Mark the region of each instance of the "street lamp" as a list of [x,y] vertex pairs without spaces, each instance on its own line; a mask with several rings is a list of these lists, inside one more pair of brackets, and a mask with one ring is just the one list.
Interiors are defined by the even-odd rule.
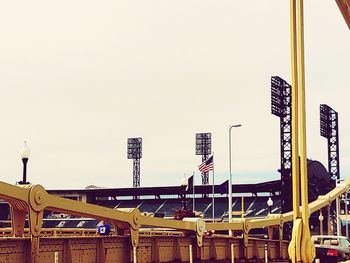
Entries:
[[27,165],[28,159],[30,156],[30,150],[25,140],[23,148],[21,149],[20,154],[23,164],[23,177],[22,181],[19,182],[19,184],[30,184],[28,183],[26,178],[27,176]]
[[[233,221],[232,220],[232,178],[231,161],[231,132],[232,128],[237,128],[242,126],[241,124],[238,124],[234,125],[230,125],[229,128],[229,181],[228,192],[229,190],[228,196],[229,214],[229,222]],[[232,236],[232,230],[229,230],[229,235]]]
[[269,214],[271,214],[271,212],[273,204],[273,201],[270,196],[268,200],[267,199],[267,204],[269,208]]
[[348,228],[348,209],[349,201],[347,199],[347,193],[346,191],[345,202],[345,211],[346,217],[345,215],[346,225],[346,237],[348,238],[349,233]]
[[[340,236],[341,234],[341,229],[340,214],[339,216],[340,212],[340,205],[341,197],[340,199],[338,195],[335,200],[336,204],[336,216],[337,222],[336,220],[337,228],[337,235]],[[340,186],[343,182],[342,183],[343,179],[337,179],[336,182],[336,186]]]
[[320,209],[319,222],[320,220],[320,235],[323,235],[323,222],[324,218],[322,214],[322,209]]
[[336,218],[337,222],[336,220],[337,228],[337,235],[340,236],[341,234],[340,235],[341,231],[340,218],[339,211],[340,213],[340,200],[338,196],[335,201],[336,201]]
[[182,201],[182,208],[183,210],[187,210],[186,197],[186,189],[188,185],[188,180],[185,175],[184,176],[181,180],[181,185],[183,190]]

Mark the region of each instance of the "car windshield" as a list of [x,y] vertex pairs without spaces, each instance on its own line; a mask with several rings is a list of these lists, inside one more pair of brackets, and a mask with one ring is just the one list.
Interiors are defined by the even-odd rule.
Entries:
[[350,247],[350,241],[345,238],[333,236],[334,237],[326,236],[319,236],[317,237],[313,237],[313,241],[317,244],[329,246],[337,246],[346,247]]
[[341,238],[341,243],[342,247],[350,247],[350,241],[346,238]]

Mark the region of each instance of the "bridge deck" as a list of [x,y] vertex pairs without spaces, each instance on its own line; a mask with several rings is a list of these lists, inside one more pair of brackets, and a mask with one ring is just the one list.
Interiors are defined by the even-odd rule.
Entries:
[[[235,262],[240,262],[255,261],[258,259],[263,260],[265,252],[265,243],[267,246],[267,253],[269,260],[286,260],[288,256],[287,250],[288,242],[282,242],[280,247],[280,242],[276,240],[250,239],[248,248],[244,248],[242,238],[232,238],[221,236],[216,236],[204,238],[202,246],[198,248],[195,237],[181,236],[173,236],[170,234],[161,236],[140,236],[139,245],[137,249],[137,262],[141,263],[154,262],[189,262],[190,256],[190,250],[192,246],[192,254],[194,262],[226,262],[230,262],[231,250],[231,243],[234,247]],[[83,263],[110,263],[133,262],[133,253],[129,237],[113,236],[108,237],[92,236],[75,236],[65,237],[59,236],[57,237],[46,237],[40,238],[39,244],[38,263],[49,263],[47,262],[68,263],[76,262]],[[0,245],[0,263],[19,263],[28,262],[31,256],[31,239],[28,237],[24,238],[2,238]]]

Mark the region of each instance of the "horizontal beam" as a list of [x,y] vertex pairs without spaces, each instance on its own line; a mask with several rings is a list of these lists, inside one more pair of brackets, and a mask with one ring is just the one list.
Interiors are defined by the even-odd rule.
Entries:
[[[183,221],[157,218],[145,216],[140,213],[138,209],[126,209],[120,210],[107,208],[58,197],[47,193],[43,187],[39,185],[31,186],[28,188],[23,188],[0,182],[0,196],[11,203],[15,203],[22,202],[29,210],[29,214],[36,213],[42,213],[45,209],[54,211],[58,211],[70,214],[95,218],[102,219],[113,223],[117,228],[122,229],[138,230],[141,226],[148,226],[160,228],[168,228],[175,229],[179,231],[192,231],[197,233],[197,236],[201,238],[205,230],[223,230],[248,231],[252,229],[282,224],[292,220],[292,212],[285,213],[280,215],[270,215],[266,218],[243,218],[235,219],[231,222],[209,223],[204,224],[203,220],[195,219],[190,219]],[[338,184],[333,190],[309,204],[310,212],[313,213],[322,208],[328,205],[338,197],[349,189],[350,183],[350,177],[348,177],[342,183]],[[38,226],[40,232],[41,222],[35,222]],[[35,226],[31,228],[32,232]]]

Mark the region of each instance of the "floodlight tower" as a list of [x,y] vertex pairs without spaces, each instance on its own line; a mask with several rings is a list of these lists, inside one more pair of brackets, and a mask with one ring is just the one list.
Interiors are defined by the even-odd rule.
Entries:
[[280,149],[281,153],[280,166],[282,189],[281,187],[282,195],[281,193],[282,201],[282,213],[292,211],[292,197],[290,193],[292,193],[292,185],[291,181],[292,167],[292,140],[291,117],[291,105],[292,107],[291,98],[291,86],[286,81],[281,78],[277,76],[271,76],[271,110],[272,114],[280,118]]
[[[208,158],[211,153],[211,133],[197,133],[196,136],[196,155],[202,155],[202,162],[208,159]],[[209,183],[209,173],[207,172],[202,174],[202,185],[208,185]]]
[[140,160],[142,157],[142,138],[128,138],[127,145],[127,158],[129,159],[133,159],[133,187],[140,187]]
[[325,104],[320,104],[320,132],[321,136],[327,138],[328,144],[328,171],[331,178],[335,183],[340,177],[339,148],[339,144],[338,121],[338,113],[329,106]]

